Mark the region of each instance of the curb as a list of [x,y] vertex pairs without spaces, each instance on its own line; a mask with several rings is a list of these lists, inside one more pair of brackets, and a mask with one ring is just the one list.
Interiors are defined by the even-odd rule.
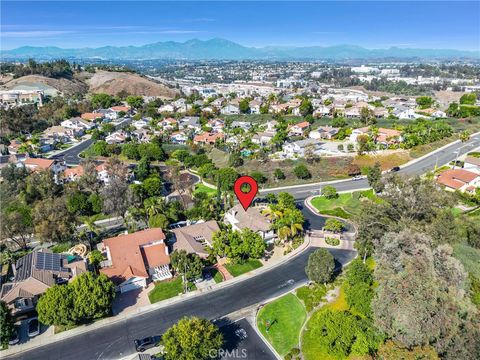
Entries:
[[307,250],[310,245],[310,239],[306,238],[304,242],[299,247],[283,257],[278,262],[264,265],[262,267],[241,275],[233,279],[212,286],[202,290],[197,290],[162,301],[139,308],[126,314],[122,314],[112,317],[100,320],[88,325],[83,325],[40,340],[38,343],[32,343],[30,347],[26,344],[24,348],[13,351],[15,348],[4,350],[0,353],[1,356],[10,356],[15,355],[52,343],[63,340],[114,324],[136,317],[140,314],[144,314],[173,305],[206,293],[214,292],[219,290],[236,284],[251,278],[256,275],[260,274],[269,270],[286,262]]

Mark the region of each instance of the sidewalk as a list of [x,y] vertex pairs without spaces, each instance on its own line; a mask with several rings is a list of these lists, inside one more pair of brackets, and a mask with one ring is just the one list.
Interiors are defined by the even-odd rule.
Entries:
[[82,334],[116,323],[124,321],[142,314],[161,309],[180,302],[202,295],[207,292],[213,292],[239,283],[267,271],[288,261],[292,258],[298,255],[307,249],[310,245],[310,239],[306,238],[305,242],[296,249],[275,262],[268,263],[262,267],[241,275],[230,280],[219,283],[200,290],[197,290],[162,301],[119,314],[119,315],[99,320],[89,325],[82,325],[70,330],[59,333],[51,336],[34,338],[26,343],[14,345],[0,352],[0,356],[7,356],[20,353],[29,350],[55,342]]
[[66,149],[58,150],[51,153],[46,157],[49,158],[59,155],[60,155],[68,151],[70,151],[76,147],[81,145],[85,142],[91,139],[91,135],[89,134],[88,134],[83,137],[82,136],[82,140]]

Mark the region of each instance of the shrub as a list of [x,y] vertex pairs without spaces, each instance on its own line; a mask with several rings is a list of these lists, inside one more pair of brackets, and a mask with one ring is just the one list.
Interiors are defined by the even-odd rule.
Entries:
[[300,179],[307,179],[311,178],[311,174],[307,167],[303,164],[299,164],[301,165],[297,165],[294,169],[294,174]]

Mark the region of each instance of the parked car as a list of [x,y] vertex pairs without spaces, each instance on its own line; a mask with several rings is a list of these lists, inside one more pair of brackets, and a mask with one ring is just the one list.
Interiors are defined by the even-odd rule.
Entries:
[[31,338],[36,336],[40,334],[40,322],[39,322],[37,317],[36,317],[28,320],[28,336]]
[[212,278],[212,276],[209,270],[205,270],[203,273],[203,279],[207,281],[211,280]]
[[158,346],[159,343],[161,339],[161,336],[151,336],[141,339],[135,339],[134,341],[135,347],[137,352],[143,352],[148,349]]
[[360,175],[355,175],[357,176],[353,176],[352,179],[353,181],[357,181],[362,179],[362,176]]
[[10,338],[8,343],[9,345],[13,345],[18,343],[20,339],[19,335],[20,331],[20,327],[19,325],[15,325],[14,328],[14,330]]
[[396,172],[400,171],[400,167],[398,166],[394,167],[389,171],[392,172]]

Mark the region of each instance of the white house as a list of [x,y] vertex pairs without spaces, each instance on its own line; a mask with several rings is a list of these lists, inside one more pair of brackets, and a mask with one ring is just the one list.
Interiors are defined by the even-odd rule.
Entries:
[[146,119],[141,119],[132,123],[133,126],[137,129],[141,129],[147,127],[148,127],[149,123],[150,122]]
[[85,120],[79,117],[75,117],[77,118],[73,118],[62,121],[60,124],[62,127],[72,129],[76,131],[82,131],[91,129],[96,125],[93,123]]
[[272,227],[272,223],[261,212],[261,208],[251,206],[245,211],[241,204],[237,204],[225,213],[224,221],[232,226],[233,231],[238,231],[247,228],[259,234],[266,243],[271,243],[278,237]]
[[231,115],[240,114],[240,110],[238,106],[233,104],[228,104],[222,108],[221,109],[221,114],[226,115]]
[[283,152],[287,158],[295,158],[304,157],[307,152],[310,151],[314,154],[319,154],[321,151],[322,143],[314,139],[305,139],[289,143],[285,143],[283,146]]
[[467,156],[465,159],[463,168],[468,171],[473,172],[477,174],[480,174],[480,159],[479,157]]
[[186,144],[187,140],[188,142],[188,138],[183,132],[177,131],[179,132],[175,132],[170,135],[170,141],[174,144]]

